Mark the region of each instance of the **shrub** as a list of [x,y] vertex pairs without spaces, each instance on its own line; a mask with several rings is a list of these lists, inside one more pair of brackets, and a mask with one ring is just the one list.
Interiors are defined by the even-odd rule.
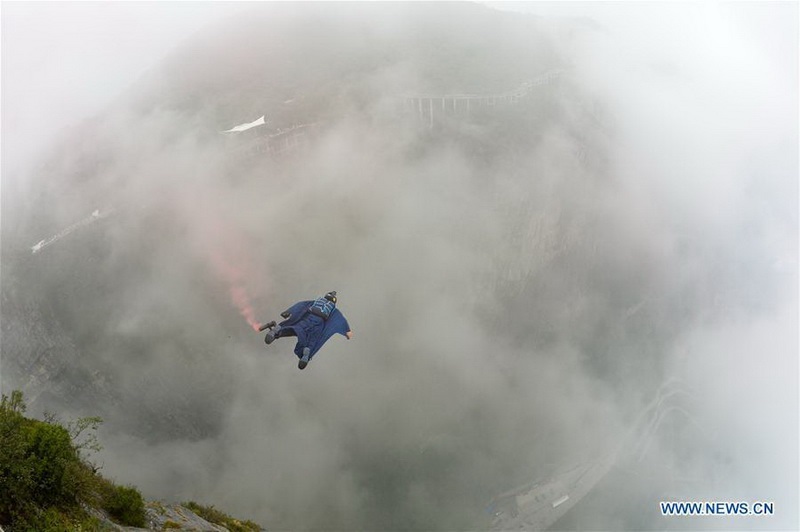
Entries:
[[66,512],[55,507],[51,507],[45,510],[40,510],[23,518],[17,519],[12,526],[13,528],[5,529],[10,532],[14,531],[35,532],[63,532],[68,531],[72,532],[105,530],[98,519],[87,515],[83,512],[78,510]]
[[78,450],[68,430],[59,424],[51,422],[44,422],[24,417],[25,405],[20,391],[13,391],[10,398],[4,395],[0,400],[0,523],[14,530],[56,531],[79,528],[94,529],[94,521],[81,508],[79,503],[88,501],[98,478],[90,467],[81,460]]
[[77,502],[73,484],[69,480],[67,473],[78,461],[77,453],[73,447],[69,434],[63,427],[36,422],[28,430],[26,458],[30,464],[32,488],[31,500],[42,507],[64,504],[73,504]]
[[107,492],[103,498],[103,509],[107,511],[111,517],[124,526],[144,527],[146,521],[145,504],[140,492],[135,487],[129,486],[116,486],[112,485],[111,489]]
[[0,401],[0,494],[0,523],[12,524],[18,521],[23,522],[51,506],[77,507],[78,499],[77,486],[70,473],[81,465],[69,435],[63,427],[25,418],[22,414],[25,408],[21,393],[15,390],[10,399],[4,395]]

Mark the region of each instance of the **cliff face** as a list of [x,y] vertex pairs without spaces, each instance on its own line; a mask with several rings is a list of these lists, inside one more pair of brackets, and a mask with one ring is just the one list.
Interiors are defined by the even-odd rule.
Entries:
[[[208,382],[223,399],[232,388],[218,354],[228,336],[194,335],[192,328],[208,329],[208,323],[191,322],[171,331],[164,320],[151,321],[147,316],[203,313],[225,299],[195,256],[186,257],[191,221],[178,211],[192,206],[175,204],[193,201],[191,177],[203,163],[220,173],[212,180],[229,184],[232,199],[242,187],[243,174],[256,181],[255,171],[282,171],[274,165],[292,161],[296,172],[300,158],[324,149],[343,122],[371,120],[385,148],[395,152],[390,157],[426,157],[450,141],[478,147],[482,165],[528,150],[524,118],[509,121],[517,112],[542,119],[534,128],[540,133],[562,118],[543,114],[555,92],[549,85],[510,106],[474,108],[470,116],[437,116],[437,132],[430,132],[396,105],[401,96],[432,93],[474,93],[488,96],[508,90],[558,64],[535,18],[514,16],[474,6],[369,6],[338,8],[275,5],[260,9],[201,34],[157,67],[105,114],[79,127],[40,166],[32,204],[40,206],[12,221],[19,230],[3,240],[3,384],[24,389],[33,409],[45,410],[60,402],[78,411],[105,415],[128,408],[129,429],[148,439],[179,437],[202,438],[219,430],[218,403],[195,391]],[[516,283],[530,275],[530,254],[540,256],[538,244],[526,238],[532,207],[523,197],[509,221],[511,233],[525,239],[528,252],[502,267],[501,277]],[[285,128],[310,122],[320,124],[312,135],[278,161],[260,149]],[[218,130],[254,113],[268,115],[268,126],[236,137],[220,138]],[[180,308],[165,299],[142,302],[140,288],[154,282],[168,290],[196,294]],[[104,216],[74,231],[61,231],[93,211]],[[160,357],[160,369],[139,377],[124,374],[123,368],[148,368]],[[489,40],[477,49],[469,39],[477,32]],[[391,146],[394,134],[417,140]],[[561,238],[541,227],[542,239]],[[30,247],[54,235],[40,251]],[[299,141],[281,138],[271,140],[273,145]],[[140,398],[131,406],[131,393]],[[198,278],[184,275],[197,270]],[[201,160],[187,162],[196,153]]]
[[113,522],[102,511],[89,509],[89,513],[98,519],[107,530],[122,531],[146,530],[151,531],[174,530],[183,530],[201,532],[228,532],[229,528],[207,521],[185,506],[178,504],[165,504],[158,502],[148,502],[145,509],[146,513],[147,528],[121,526]]

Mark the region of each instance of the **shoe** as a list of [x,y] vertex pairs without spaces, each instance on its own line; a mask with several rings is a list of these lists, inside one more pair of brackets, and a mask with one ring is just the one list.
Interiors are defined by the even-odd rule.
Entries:
[[300,359],[298,363],[298,367],[300,370],[304,369],[307,365],[309,361],[310,353],[310,349],[307,347],[303,349],[303,355],[301,359]]
[[[268,345],[272,343],[275,339],[279,337],[278,335],[282,328],[281,326],[274,326],[274,328],[271,328],[269,332],[265,335],[265,343]],[[275,323],[274,321],[270,323]]]

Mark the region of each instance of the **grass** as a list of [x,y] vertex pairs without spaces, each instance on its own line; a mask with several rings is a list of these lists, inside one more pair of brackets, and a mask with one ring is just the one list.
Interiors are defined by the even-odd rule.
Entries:
[[241,521],[230,516],[218,510],[212,506],[207,506],[201,505],[193,501],[190,501],[183,504],[184,506],[192,511],[202,518],[210,522],[227,528],[232,532],[259,532],[263,529],[259,525],[251,521]]

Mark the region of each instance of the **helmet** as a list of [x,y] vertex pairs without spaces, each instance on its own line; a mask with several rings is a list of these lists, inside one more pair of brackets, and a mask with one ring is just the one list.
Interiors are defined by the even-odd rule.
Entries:
[[336,291],[331,291],[327,293],[326,293],[324,297],[328,300],[335,304],[337,302]]

